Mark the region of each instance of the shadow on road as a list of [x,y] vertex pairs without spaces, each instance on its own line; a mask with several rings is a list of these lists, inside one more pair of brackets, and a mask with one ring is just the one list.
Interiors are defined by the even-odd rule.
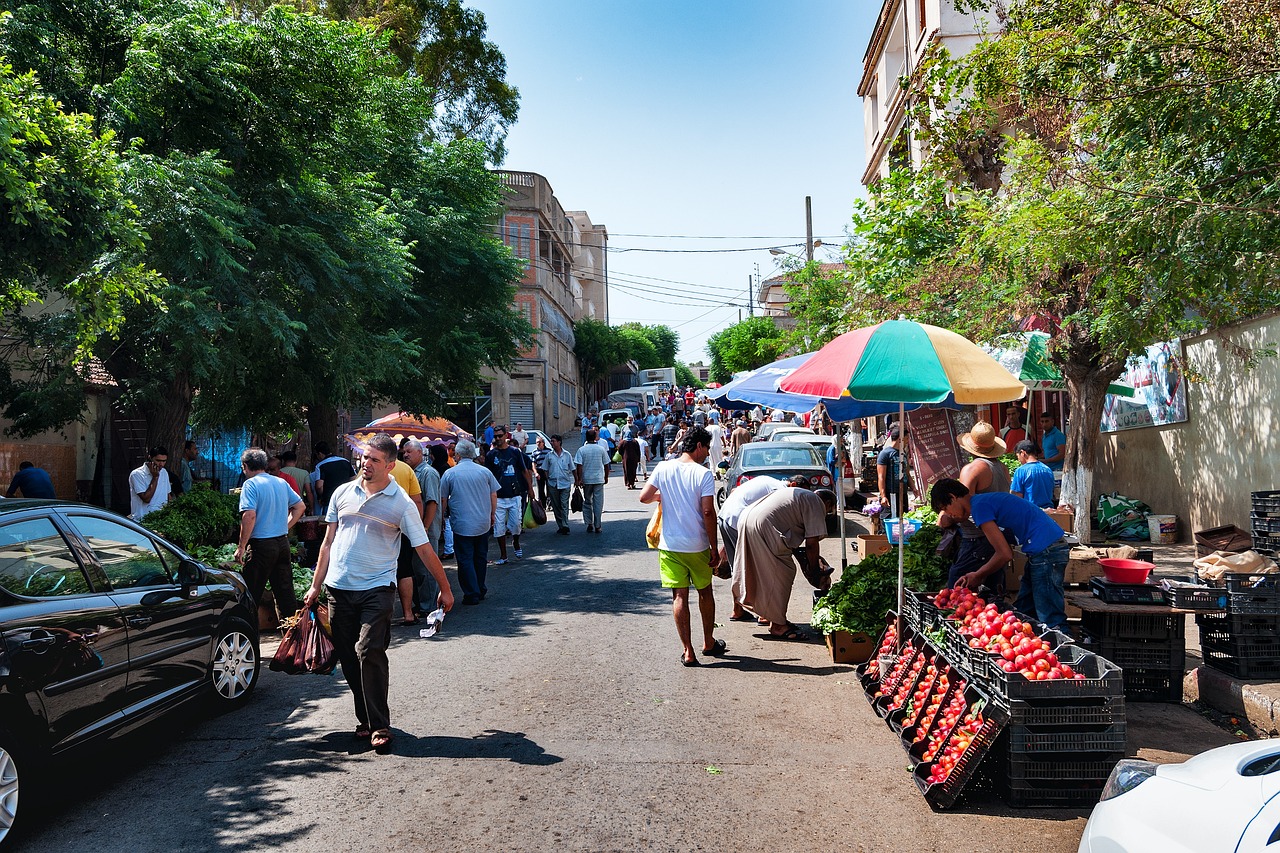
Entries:
[[[490,730],[470,738],[445,736],[417,736],[396,728],[390,752],[396,756],[418,758],[503,759],[519,764],[533,766],[550,766],[564,761],[562,757],[547,753],[543,747],[528,738],[525,733]],[[313,742],[309,748],[319,751],[355,754],[373,750],[366,741],[357,746],[353,745],[351,737],[345,734],[331,734],[324,737],[319,743]]]

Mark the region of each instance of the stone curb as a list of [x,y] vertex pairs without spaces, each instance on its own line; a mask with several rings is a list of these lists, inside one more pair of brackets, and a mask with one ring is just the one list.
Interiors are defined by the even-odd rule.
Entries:
[[1207,666],[1200,666],[1187,673],[1184,680],[1184,701],[1198,701],[1218,711],[1246,719],[1259,736],[1276,736],[1280,731],[1280,696],[1275,695],[1278,691],[1276,682],[1249,682],[1238,679]]

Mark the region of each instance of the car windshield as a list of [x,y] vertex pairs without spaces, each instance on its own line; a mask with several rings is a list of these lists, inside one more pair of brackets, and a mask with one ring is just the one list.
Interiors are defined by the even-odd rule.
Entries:
[[760,447],[756,448],[746,447],[742,449],[742,467],[747,468],[770,467],[822,467],[822,463],[818,458],[813,448],[804,444],[797,443],[795,447]]

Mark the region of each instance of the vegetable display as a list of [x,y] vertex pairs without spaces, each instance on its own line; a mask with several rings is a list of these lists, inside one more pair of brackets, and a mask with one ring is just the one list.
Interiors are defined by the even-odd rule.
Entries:
[[[856,565],[848,568],[826,594],[815,605],[811,621],[813,627],[826,633],[842,630],[852,633],[877,634],[883,626],[885,614],[896,606],[898,550],[894,549],[886,553],[866,556]],[[904,580],[909,588],[923,590],[939,589],[942,583],[949,564],[935,552],[943,531],[935,525],[926,524],[906,542],[904,554]]]

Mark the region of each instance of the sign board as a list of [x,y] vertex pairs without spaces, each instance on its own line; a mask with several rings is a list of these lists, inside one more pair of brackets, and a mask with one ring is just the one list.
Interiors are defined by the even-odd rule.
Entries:
[[957,478],[962,467],[959,447],[956,442],[957,431],[952,422],[950,410],[921,408],[906,414],[908,429],[912,486],[917,495],[923,496],[930,485],[944,477]]
[[646,369],[639,371],[639,385],[647,385],[664,384],[669,388],[675,385],[675,371],[674,367]]
[[1185,377],[1181,370],[1182,350],[1179,340],[1151,345],[1143,354],[1131,357],[1119,381],[1134,388],[1134,396],[1129,398],[1108,394],[1104,404],[1101,426],[1103,433],[1183,422],[1188,420]]

